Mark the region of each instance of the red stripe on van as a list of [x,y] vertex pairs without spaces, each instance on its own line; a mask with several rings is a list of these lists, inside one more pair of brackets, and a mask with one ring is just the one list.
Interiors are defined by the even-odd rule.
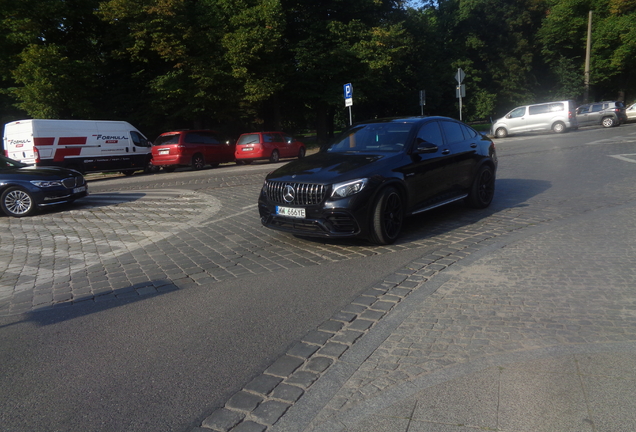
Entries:
[[86,144],[87,140],[87,137],[60,137],[58,143],[58,145],[79,145]]
[[56,162],[60,162],[64,161],[65,157],[70,156],[76,156],[80,155],[81,149],[82,148],[59,148],[55,150],[54,161]]
[[55,138],[53,137],[48,138],[38,137],[34,137],[34,145],[38,146],[39,145],[45,146],[48,145],[53,145],[54,143]]

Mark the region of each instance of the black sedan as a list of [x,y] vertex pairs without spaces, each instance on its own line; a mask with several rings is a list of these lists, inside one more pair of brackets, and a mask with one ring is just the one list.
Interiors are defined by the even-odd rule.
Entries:
[[6,215],[16,217],[21,217],[33,214],[38,208],[65,203],[69,203],[88,194],[87,184],[81,173],[68,169],[56,167],[38,167],[25,164],[0,155],[0,207]]
[[497,158],[493,142],[470,127],[456,120],[444,117],[413,117],[374,120],[353,125],[316,154],[284,165],[267,176],[259,198],[259,211],[262,224],[266,227],[302,236],[334,238],[343,237],[364,237],[378,244],[392,244],[399,235],[405,217],[460,200],[475,208],[484,208],[490,205],[494,195]]

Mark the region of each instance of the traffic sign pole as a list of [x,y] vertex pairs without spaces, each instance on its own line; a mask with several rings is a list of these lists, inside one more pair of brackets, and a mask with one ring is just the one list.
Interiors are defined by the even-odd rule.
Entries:
[[345,102],[345,106],[349,108],[349,113],[350,123],[348,124],[352,125],[352,110],[353,100],[352,96],[353,92],[353,88],[351,83],[348,83],[343,86],[343,90]]
[[456,88],[456,95],[459,99],[459,118],[461,122],[462,120],[462,96],[465,96],[465,88],[462,84],[463,79],[465,78],[465,74],[463,70],[460,68],[458,68],[457,73],[455,77],[458,83],[458,85]]

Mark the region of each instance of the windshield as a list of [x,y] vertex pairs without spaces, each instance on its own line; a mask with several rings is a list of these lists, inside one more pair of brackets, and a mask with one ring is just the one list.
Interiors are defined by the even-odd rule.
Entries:
[[404,149],[409,133],[413,127],[413,123],[388,123],[375,123],[363,125],[359,125],[347,130],[326,147],[325,151],[330,153],[353,152],[373,153],[382,152],[399,152]]
[[0,170],[4,170],[9,169],[26,167],[29,166],[29,165],[0,155]]

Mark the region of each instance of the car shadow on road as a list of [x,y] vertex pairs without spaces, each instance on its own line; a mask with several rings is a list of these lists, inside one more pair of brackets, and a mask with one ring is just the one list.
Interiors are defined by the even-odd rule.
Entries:
[[[471,209],[462,201],[457,202],[406,218],[403,226],[402,233],[394,245],[402,245],[416,241],[426,240],[462,227],[472,225],[499,213],[515,208],[526,207],[528,200],[548,190],[551,186],[551,182],[543,180],[525,179],[497,179],[496,184],[496,190],[494,199],[490,206],[484,209]],[[309,242],[325,244],[332,244],[340,246],[369,246],[369,242],[363,239],[327,239],[297,236]]]

